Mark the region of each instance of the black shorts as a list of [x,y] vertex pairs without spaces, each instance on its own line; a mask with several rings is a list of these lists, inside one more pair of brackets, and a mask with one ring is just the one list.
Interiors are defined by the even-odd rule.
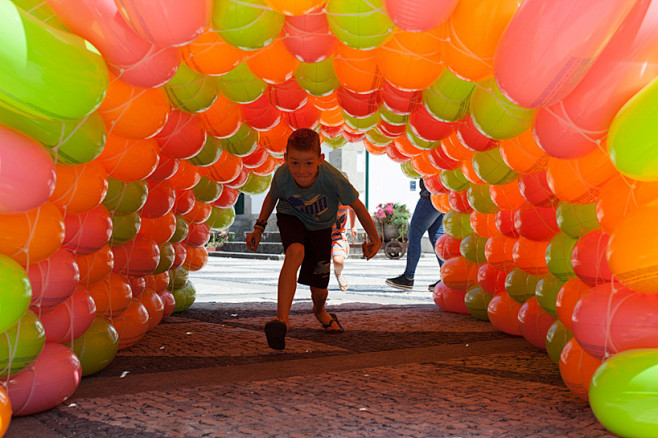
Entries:
[[304,258],[300,270],[297,282],[306,285],[319,288],[327,288],[329,281],[331,250],[332,241],[331,238],[331,228],[319,230],[308,230],[300,220],[294,216],[286,214],[277,213],[277,223],[280,233],[283,245],[285,251],[293,243],[301,243],[304,247]]

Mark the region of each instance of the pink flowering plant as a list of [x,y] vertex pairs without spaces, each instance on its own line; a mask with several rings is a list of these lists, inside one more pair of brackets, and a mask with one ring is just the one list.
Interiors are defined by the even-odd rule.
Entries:
[[395,203],[390,202],[388,203],[381,203],[375,208],[374,219],[382,227],[389,224],[397,227],[401,237],[405,236],[408,229],[408,224],[410,213],[405,204]]

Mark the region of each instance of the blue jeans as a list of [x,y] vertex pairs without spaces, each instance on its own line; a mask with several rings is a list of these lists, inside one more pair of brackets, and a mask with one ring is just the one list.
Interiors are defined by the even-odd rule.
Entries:
[[[414,279],[415,272],[421,253],[421,241],[423,234],[427,231],[433,249],[437,240],[443,233],[442,220],[443,214],[435,209],[430,199],[420,197],[413,212],[408,231],[408,244],[407,251],[406,268],[404,272],[405,278]],[[439,267],[443,263],[437,256]]]

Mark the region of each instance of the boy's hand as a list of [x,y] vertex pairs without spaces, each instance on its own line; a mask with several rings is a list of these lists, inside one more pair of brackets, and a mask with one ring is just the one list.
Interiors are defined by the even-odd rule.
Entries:
[[246,244],[248,248],[249,249],[255,252],[258,248],[262,233],[262,231],[258,229],[256,229],[250,233],[246,236]]
[[369,241],[371,242],[366,241],[362,243],[362,249],[364,257],[368,260],[375,256],[378,252],[381,246],[381,242],[379,239],[375,241]]

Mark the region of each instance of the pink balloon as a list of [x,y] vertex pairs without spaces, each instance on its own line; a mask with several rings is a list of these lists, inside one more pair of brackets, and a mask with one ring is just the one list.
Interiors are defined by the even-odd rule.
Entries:
[[63,302],[52,308],[41,312],[40,319],[44,327],[46,334],[46,342],[69,343],[84,333],[91,325],[96,315],[96,305],[89,292],[83,286],[78,286],[72,295]]
[[6,383],[9,396],[14,416],[29,415],[47,410],[55,407],[70,397],[78,387],[82,374],[80,361],[71,349],[61,344],[55,343],[47,343],[37,358],[31,365],[9,378]]
[[157,166],[154,172],[150,175],[148,177],[149,180],[160,180],[158,181],[166,180],[170,178],[178,171],[180,164],[180,160],[176,158],[172,158],[164,154],[160,153]]
[[524,199],[535,206],[548,207],[556,204],[558,200],[550,189],[547,182],[546,171],[542,171],[537,173],[521,175],[518,181],[519,190]]
[[158,143],[161,153],[172,158],[183,159],[191,158],[201,151],[205,143],[207,134],[200,119],[189,113],[175,109],[171,109],[166,123],[162,130],[154,137]]
[[356,93],[349,90],[342,86],[340,86],[337,91],[337,99],[339,104],[348,115],[358,118],[363,118],[371,115],[378,111],[382,100],[382,96],[380,93],[379,89],[369,93]]
[[437,119],[427,111],[424,105],[419,105],[409,118],[409,126],[414,134],[420,138],[427,141],[439,141],[449,136],[454,130],[454,125],[451,123],[444,122]]
[[333,52],[337,44],[337,40],[334,35],[330,32],[326,15],[321,7],[304,15],[296,16],[286,16],[284,27],[284,31],[287,35],[283,39],[284,44],[290,53],[302,62],[313,63],[321,61],[329,57]]
[[146,54],[133,64],[125,65],[109,64],[109,70],[120,80],[134,86],[144,88],[155,88],[163,85],[169,81],[175,74],[181,61],[181,54],[179,49],[171,47],[162,47],[152,46]]
[[573,333],[576,339],[587,352],[596,358],[603,359],[622,351],[638,348],[658,348],[658,294],[642,294],[627,288],[618,283],[606,283],[593,288],[589,294],[583,296],[575,306],[572,318]]
[[463,119],[455,123],[458,138],[464,146],[473,151],[487,151],[499,145],[499,141],[486,136],[477,129],[469,115]]
[[521,307],[518,313],[518,318],[519,328],[523,337],[536,347],[545,350],[545,346],[546,336],[551,325],[555,322],[556,318],[549,314],[539,305],[536,297],[532,297],[525,302]]
[[385,0],[385,6],[389,16],[394,23],[400,28],[406,31],[417,32],[429,31],[447,20],[457,6],[458,0],[418,0],[411,2],[407,0]]
[[266,131],[271,129],[278,124],[281,118],[281,113],[271,102],[270,94],[272,90],[269,90],[264,93],[255,101],[247,104],[241,104],[240,106],[245,123],[255,130],[260,131]]
[[172,314],[175,307],[175,298],[169,290],[165,290],[158,293],[162,301],[164,306],[162,318],[161,320],[165,319]]
[[562,99],[575,88],[631,9],[636,0],[603,0],[595,2],[575,2],[571,0],[524,0],[501,37],[494,59],[495,78],[503,94],[514,103],[527,108],[536,108],[550,105]]
[[559,102],[537,112],[534,128],[534,134],[539,146],[549,155],[556,158],[568,159],[581,157],[594,150],[605,135],[613,118],[626,101],[658,75],[658,3],[647,0],[640,0],[636,4],[595,62],[573,91]]
[[156,8],[151,0],[116,0],[120,13],[131,27],[145,39],[156,45],[163,46],[179,46],[189,43],[198,37],[209,24],[212,10],[212,0],[187,0],[183,3],[179,0],[159,0]]
[[304,106],[308,101],[308,95],[305,90],[303,90],[296,80],[293,78],[282,83],[273,85],[271,91],[270,97],[273,104],[278,110],[289,112],[294,111]]
[[43,146],[30,138],[10,129],[0,126],[0,214],[9,214],[22,213],[38,207],[49,199],[55,188],[55,165],[51,157]]
[[612,274],[609,267],[606,255],[609,236],[606,232],[601,229],[597,229],[589,232],[580,237],[573,249],[571,256],[571,263],[575,273],[583,282],[591,286],[594,286],[612,281]]
[[52,308],[65,300],[73,294],[80,281],[80,274],[78,265],[73,254],[68,249],[60,249],[47,259],[32,265],[30,265],[26,268],[32,289],[31,305],[44,309]]
[[559,230],[556,218],[556,207],[541,207],[535,206],[529,203],[526,203],[516,210],[514,216],[514,225],[516,229],[521,236],[534,241],[549,241]]
[[284,119],[288,126],[293,130],[304,128],[308,128],[313,129],[319,125],[321,113],[314,105],[309,102],[302,107],[292,112],[284,113]]
[[101,204],[93,209],[81,214],[65,216],[65,237],[63,246],[77,254],[86,255],[98,251],[108,243],[112,234],[112,221],[109,212],[105,206]]
[[478,283],[482,288],[484,290],[492,295],[505,292],[505,280],[507,272],[495,268],[487,263],[484,263],[478,270],[478,276],[477,274]]
[[466,291],[456,290],[448,287],[441,281],[435,288],[433,294],[433,299],[436,305],[443,310],[454,313],[469,314],[469,313],[465,305],[464,298]]
[[112,247],[112,252],[114,256],[114,264],[113,271],[125,275],[142,276],[151,274],[158,265],[160,258],[160,251],[158,246],[154,240],[147,237],[138,235],[131,241],[118,245]]
[[383,102],[389,110],[395,114],[402,115],[407,115],[413,113],[419,105],[422,99],[422,95],[419,90],[413,91],[408,91],[402,90],[394,86],[388,81],[384,80],[382,84],[381,91]]

